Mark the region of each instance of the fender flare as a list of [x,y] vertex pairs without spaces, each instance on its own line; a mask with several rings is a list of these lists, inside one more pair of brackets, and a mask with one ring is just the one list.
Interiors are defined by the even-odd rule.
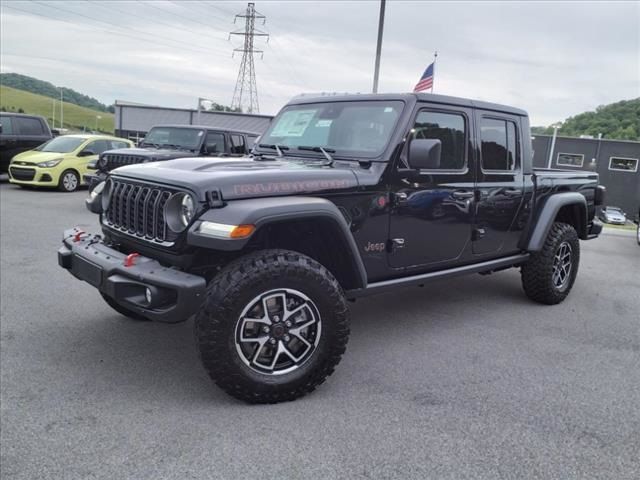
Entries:
[[587,203],[585,198],[582,194],[575,192],[562,192],[551,195],[546,201],[536,219],[535,225],[527,243],[526,251],[540,251],[543,247],[545,241],[549,231],[558,213],[562,207],[573,205],[578,207],[580,212],[580,224],[585,228],[578,228],[578,234],[583,240],[586,231],[587,217]]
[[187,244],[214,250],[229,251],[239,251],[250,241],[251,237],[243,239],[230,239],[216,238],[204,235],[199,232],[199,226],[204,221],[232,225],[252,224],[256,226],[256,232],[266,225],[294,220],[321,218],[331,222],[345,247],[349,249],[352,265],[360,288],[365,288],[367,284],[367,274],[361,257],[347,221],[335,204],[325,198],[297,196],[285,197],[261,198],[242,200],[234,200],[229,202],[222,208],[210,209],[200,216],[189,229],[187,236]]

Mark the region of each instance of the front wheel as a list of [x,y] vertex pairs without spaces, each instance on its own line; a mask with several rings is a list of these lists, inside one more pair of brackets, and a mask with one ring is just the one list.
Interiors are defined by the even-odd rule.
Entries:
[[567,297],[574,283],[578,270],[580,255],[580,247],[577,233],[572,226],[564,223],[556,222],[551,227],[541,251],[533,253],[530,258],[522,267],[521,271],[522,285],[527,296],[536,302],[551,305],[560,303]]
[[59,180],[58,189],[64,192],[72,192],[78,189],[80,184],[80,180],[78,175],[75,171],[71,170],[67,170],[62,173]]
[[207,297],[195,320],[195,334],[202,362],[214,382],[229,394],[248,403],[274,403],[293,400],[311,392],[331,374],[345,350],[349,333],[349,314],[342,288],[330,272],[315,260],[296,252],[284,250],[265,250],[245,256],[231,263],[209,283]]

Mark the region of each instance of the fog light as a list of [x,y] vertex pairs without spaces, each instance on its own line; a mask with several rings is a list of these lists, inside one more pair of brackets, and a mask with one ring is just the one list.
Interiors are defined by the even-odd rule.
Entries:
[[151,289],[147,287],[145,290],[145,298],[148,304],[151,304],[152,300],[152,293]]

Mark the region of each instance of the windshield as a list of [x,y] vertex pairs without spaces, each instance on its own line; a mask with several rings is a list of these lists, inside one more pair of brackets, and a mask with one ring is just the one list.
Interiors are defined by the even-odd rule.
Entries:
[[609,212],[614,213],[621,213],[621,209],[617,207],[608,207],[605,209]]
[[86,141],[86,139],[82,138],[64,136],[60,136],[50,140],[36,148],[35,150],[44,152],[67,153],[71,152],[78,148],[80,145]]
[[200,147],[205,131],[201,130],[189,128],[169,127],[154,127],[149,131],[141,145],[149,145],[159,147],[180,148],[194,150]]
[[298,105],[293,105],[285,108],[274,121],[267,132],[260,139],[260,145],[276,145],[289,147],[289,150],[300,147],[320,147],[343,155],[372,158],[381,154],[388,142],[404,106],[402,101],[355,101],[351,102],[332,102]]

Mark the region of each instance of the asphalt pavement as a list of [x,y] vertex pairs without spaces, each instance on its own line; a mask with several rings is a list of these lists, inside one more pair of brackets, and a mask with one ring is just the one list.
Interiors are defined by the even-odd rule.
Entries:
[[352,336],[345,355],[333,376],[313,394],[294,402],[270,406],[249,406],[232,399],[214,386],[201,366],[194,345],[192,321],[174,325],[130,321],[109,309],[94,289],[58,267],[56,255],[64,228],[77,225],[97,231],[97,217],[84,210],[85,191],[72,194],[21,189],[5,183],[0,186],[0,416],[0,472],[3,479],[337,479],[640,479],[640,248],[632,234],[607,234],[582,244],[582,265],[571,296],[560,306],[543,306],[531,302],[522,293],[518,270],[453,279],[361,300],[352,305]]

